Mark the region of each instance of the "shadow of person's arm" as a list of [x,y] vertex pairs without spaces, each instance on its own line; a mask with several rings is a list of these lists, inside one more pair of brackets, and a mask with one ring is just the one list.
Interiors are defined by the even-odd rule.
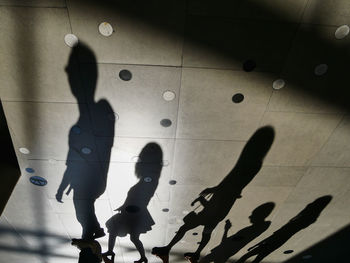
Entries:
[[227,239],[228,230],[232,227],[232,225],[229,219],[225,221],[224,234],[223,232],[222,241],[220,242],[224,243]]
[[[65,172],[59,187],[55,196],[57,201],[61,203],[63,203],[62,198],[64,190],[67,188],[71,181],[71,176],[67,171]],[[70,190],[70,188],[67,193],[68,194]]]

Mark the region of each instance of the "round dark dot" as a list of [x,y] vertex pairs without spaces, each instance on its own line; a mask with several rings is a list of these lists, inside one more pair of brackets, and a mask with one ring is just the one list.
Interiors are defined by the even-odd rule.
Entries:
[[121,80],[127,81],[131,80],[132,76],[132,73],[128,70],[124,69],[120,71],[119,74],[120,79],[123,79]]
[[161,126],[166,127],[172,126],[170,125],[172,124],[171,120],[167,119],[162,119],[160,122]]
[[33,176],[29,178],[30,182],[35,185],[40,186],[45,186],[47,184],[47,180],[41,177],[37,176]]
[[244,95],[240,93],[236,93],[238,94],[233,95],[232,100],[234,103],[239,103],[243,101],[244,99]]
[[126,207],[125,210],[126,212],[131,213],[136,213],[140,211],[140,208],[138,206],[132,205],[130,205]]
[[36,171],[32,168],[25,168],[25,171],[29,173],[33,173]]
[[169,183],[170,185],[174,185],[178,182],[175,180],[170,180]]
[[163,208],[162,211],[165,212],[169,212],[169,209],[167,208]]
[[195,236],[199,234],[197,232],[193,232],[193,233],[191,234]]
[[247,72],[251,72],[252,71],[256,68],[256,64],[255,61],[254,61],[250,59],[246,60],[243,64],[243,70]]
[[294,250],[287,250],[282,253],[286,254],[290,254],[294,252]]

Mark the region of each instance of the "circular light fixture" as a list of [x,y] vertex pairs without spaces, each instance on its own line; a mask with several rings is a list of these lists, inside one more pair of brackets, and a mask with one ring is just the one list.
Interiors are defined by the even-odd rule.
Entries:
[[111,36],[114,31],[111,25],[107,22],[102,22],[99,26],[98,28],[101,35],[106,36],[104,37],[108,37]]
[[76,46],[77,45],[79,41],[77,37],[78,36],[76,36],[73,34],[66,34],[64,38],[64,40],[67,46],[72,47]]
[[83,147],[81,150],[82,153],[86,155],[88,155],[93,151],[91,149],[87,147]]
[[28,168],[30,167],[26,168],[25,167],[25,171],[29,173],[33,173],[36,171],[32,168]]
[[249,72],[253,71],[256,67],[256,62],[250,59],[246,60],[243,64],[243,70],[247,72]]
[[39,176],[33,176],[29,178],[30,182],[35,185],[40,186],[45,186],[47,184],[47,180]]
[[22,147],[18,149],[20,150],[19,151],[23,154],[30,154],[30,153],[29,149],[25,148],[26,147]]
[[122,80],[126,81],[130,81],[132,78],[132,74],[129,70],[125,69],[124,69],[120,71],[119,74],[119,78]]
[[350,29],[348,25],[343,25],[339,27],[338,27],[336,31],[335,32],[335,38],[340,40],[341,39],[345,38],[349,33],[350,31]]
[[320,76],[324,75],[328,70],[328,65],[326,64],[320,64],[316,66],[314,70],[315,75]]
[[76,125],[72,127],[72,131],[76,134],[81,134],[81,128],[77,125]]
[[152,178],[150,177],[145,177],[144,180],[144,182],[148,183],[152,182]]
[[286,254],[290,254],[294,252],[294,250],[287,250],[282,253]]
[[165,212],[169,212],[169,209],[167,208],[163,208],[162,211]]
[[282,79],[278,79],[274,81],[272,86],[273,88],[273,89],[277,90],[282,89],[285,85],[285,81]]
[[236,93],[238,94],[233,95],[232,100],[234,103],[239,103],[243,101],[244,99],[244,95],[240,93]]
[[162,119],[160,122],[161,126],[166,127],[170,127],[172,124],[171,120],[167,119]]
[[171,101],[175,99],[176,95],[174,92],[168,90],[164,92],[163,95],[163,99],[166,101]]
[[175,180],[170,180],[169,183],[170,185],[174,185],[178,182]]
[[193,233],[191,234],[195,236],[199,234],[197,232],[193,232]]

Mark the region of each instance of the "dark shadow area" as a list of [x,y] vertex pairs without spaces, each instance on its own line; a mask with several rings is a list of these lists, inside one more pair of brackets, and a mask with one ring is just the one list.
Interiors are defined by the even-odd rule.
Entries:
[[0,216],[4,209],[19,178],[21,173],[19,167],[11,138],[7,124],[1,101],[0,99],[0,144],[1,148],[0,153],[0,165],[1,177],[2,181],[0,185]]
[[334,234],[333,234],[320,242],[307,249],[290,259],[284,262],[287,263],[297,263],[301,262],[316,263],[326,263],[330,262],[345,263],[349,261],[349,252],[346,248],[347,245],[350,244],[350,225],[348,225]]
[[135,166],[135,175],[139,180],[128,192],[127,197],[123,205],[116,209],[118,213],[111,217],[106,223],[109,235],[108,250],[104,255],[104,260],[107,262],[114,262],[114,252],[113,252],[117,236],[123,237],[129,234],[131,241],[135,246],[140,255],[140,259],[134,262],[140,263],[148,261],[145,255],[144,247],[139,238],[141,233],[142,234],[150,231],[155,223],[147,208],[147,207],[157,188],[162,168],[163,153],[161,147],[156,143],[148,143],[142,150],[139,155],[139,159]]
[[[71,128],[69,134],[69,150],[66,163],[67,167],[60,185],[57,191],[56,198],[58,202],[62,202],[63,191],[69,186],[67,194],[73,189],[73,201],[77,218],[82,227],[82,238],[88,240],[98,238],[105,235],[103,228],[101,228],[96,216],[94,204],[97,198],[105,191],[111,151],[113,145],[114,135],[114,127],[115,121],[112,107],[105,98],[95,102],[94,97],[98,75],[98,71],[94,53],[84,44],[81,43],[72,49],[68,65],[66,69],[72,93],[77,99],[80,115],[78,120]],[[78,56],[84,57],[88,57],[90,61],[95,61],[88,65],[77,64],[79,61]],[[79,84],[79,73],[84,82]]]
[[94,240],[78,239],[72,239],[72,243],[71,244],[76,247],[80,250],[78,263],[97,263],[102,262],[102,257],[101,246],[98,241]]
[[227,176],[223,179],[221,183],[214,187],[208,188],[202,191],[197,199],[192,202],[192,207],[197,201],[204,207],[201,211],[197,213],[193,211],[183,218],[184,223],[177,232],[175,236],[167,246],[163,247],[155,247],[151,252],[161,258],[164,262],[168,262],[168,256],[171,249],[174,245],[182,239],[186,232],[198,226],[204,226],[202,237],[197,251],[193,253],[185,253],[185,257],[192,261],[198,260],[200,253],[209,241],[212,233],[218,223],[224,219],[237,199],[241,197],[241,193],[245,186],[252,180],[262,167],[263,160],[270,148],[274,139],[274,129],[268,125],[257,130],[249,140],[245,146],[235,166]]
[[309,204],[297,215],[289,221],[286,225],[282,226],[279,230],[275,231],[272,235],[250,248],[249,248],[247,253],[240,258],[236,263],[241,263],[246,262],[247,259],[253,256],[257,256],[252,262],[256,263],[261,261],[267,256],[280,247],[285,243],[294,235],[298,232],[308,227],[315,222],[325,207],[331,202],[332,196],[326,195],[328,196],[323,196],[317,199],[313,202]]
[[[253,61],[255,70],[262,71],[276,79],[282,77],[288,86],[328,103],[339,106],[343,110],[349,111],[350,107],[347,101],[350,92],[344,83],[348,83],[347,68],[350,58],[347,39],[337,40],[334,36],[335,29],[328,26],[321,28],[315,23],[323,10],[315,10],[308,19],[310,25],[300,26],[303,10],[291,10],[296,12],[295,17],[285,13],[286,9],[278,10],[281,6],[274,8],[263,2],[252,0],[220,0],[216,1],[206,0],[202,1],[198,0],[177,1],[171,0],[146,2],[137,0],[131,1],[99,1],[98,6],[95,1],[81,1],[81,5],[86,5],[103,10],[112,10],[119,14],[130,18],[139,23],[146,23],[160,30],[164,33],[176,34],[181,36],[185,35],[184,48],[184,62],[186,67],[186,51],[190,43],[209,48],[221,57],[241,65],[239,68],[228,63],[224,68],[244,69],[245,61]],[[328,72],[323,76],[315,76],[314,71],[315,67],[322,63],[328,64]],[[217,66],[203,65],[201,67],[215,68]],[[285,68],[288,57],[290,59],[289,64]]]
[[249,218],[251,222],[251,225],[240,230],[236,233],[228,237],[227,235],[229,230],[232,226],[229,220],[226,221],[224,232],[221,243],[216,247],[212,249],[210,253],[200,260],[201,263],[213,262],[218,263],[225,263],[230,257],[234,255],[247,244],[267,230],[271,224],[271,222],[265,220],[270,214],[275,206],[275,203],[269,202],[261,205],[254,210]]

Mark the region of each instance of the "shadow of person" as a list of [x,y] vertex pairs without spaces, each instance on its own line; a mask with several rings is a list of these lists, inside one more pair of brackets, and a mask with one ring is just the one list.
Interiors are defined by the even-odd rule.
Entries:
[[265,218],[269,216],[276,204],[269,202],[259,206],[254,210],[249,218],[252,224],[251,225],[240,230],[236,233],[229,237],[227,237],[228,230],[231,228],[231,223],[228,219],[226,222],[223,236],[222,241],[218,246],[211,250],[211,253],[207,255],[202,259],[201,258],[200,263],[214,262],[217,263],[225,263],[230,257],[234,255],[247,244],[267,230],[272,223],[269,221],[265,221]]
[[286,242],[295,234],[301,230],[306,228],[315,222],[324,208],[328,205],[332,198],[332,196],[328,195],[320,197],[313,202],[307,205],[298,215],[293,218],[285,225],[275,232],[269,237],[260,242],[247,250],[249,251],[244,255],[236,262],[239,263],[245,262],[249,258],[256,255],[258,256],[251,262],[260,262],[267,256],[275,250],[282,246]]
[[[96,216],[94,204],[97,198],[105,191],[111,148],[113,145],[115,120],[109,117],[111,112],[113,112],[111,105],[104,99],[95,102],[94,98],[98,74],[96,61],[94,53],[86,46],[82,42],[72,49],[66,69],[71,90],[72,93],[77,100],[77,105],[79,109],[79,118],[69,131],[69,150],[66,163],[66,169],[56,194],[56,201],[62,202],[63,193],[68,186],[70,186],[66,194],[73,190],[73,201],[77,219],[82,227],[82,239],[89,240],[101,237],[105,235],[103,228],[101,228]],[[81,57],[90,59],[91,63],[86,65],[78,64],[79,59]],[[79,81],[80,76],[83,80],[84,89]]]
[[[214,187],[205,189],[200,193],[199,197],[192,202],[192,206],[198,201],[204,208],[197,214],[193,211],[183,218],[184,223],[179,229],[174,237],[167,246],[161,247],[154,247],[151,252],[162,259],[164,263],[168,262],[169,253],[172,247],[184,236],[187,231],[200,225],[204,226],[200,243],[196,252],[192,253],[185,253],[185,257],[190,261],[198,261],[200,253],[209,241],[212,232],[219,222],[223,220],[229,212],[237,198],[241,198],[241,193],[244,188],[254,177],[260,170],[264,158],[271,146],[274,138],[274,129],[268,125],[257,130],[249,140],[245,146],[235,166],[228,175],[224,178],[220,184]],[[204,197],[208,196],[209,201]]]
[[71,245],[75,246],[80,250],[78,263],[98,263],[102,262],[102,258],[101,247],[99,243],[95,240],[76,239],[72,239]]
[[[103,254],[106,262],[113,262],[114,258],[114,254],[113,250],[115,245],[116,237],[123,237],[129,234],[131,240],[140,254],[140,259],[135,263],[148,262],[143,245],[139,238],[140,234],[150,231],[155,223],[152,218],[147,208],[148,204],[156,191],[161,173],[163,156],[161,148],[157,143],[148,143],[142,150],[139,156],[139,160],[135,166],[135,172],[136,176],[139,180],[128,192],[127,197],[123,205],[116,209],[118,213],[111,217],[106,223],[109,235],[108,247],[108,251]],[[113,258],[109,260],[108,255]]]

